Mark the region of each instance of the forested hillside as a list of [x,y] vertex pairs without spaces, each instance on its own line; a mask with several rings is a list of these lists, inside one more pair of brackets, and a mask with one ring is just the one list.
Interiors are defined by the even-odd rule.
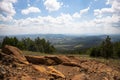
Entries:
[[6,45],[10,45],[15,46],[21,49],[21,50],[25,50],[34,51],[46,53],[53,53],[55,50],[54,46],[53,45],[52,46],[50,42],[45,40],[46,39],[41,39],[38,37],[33,40],[32,40],[29,38],[24,38],[20,40],[19,40],[15,37],[5,37],[2,42],[1,44],[0,42],[1,48],[5,46]]
[[90,56],[95,57],[99,57],[108,58],[106,59],[111,58],[120,58],[120,41],[118,42],[113,42],[115,43],[111,42],[111,39],[108,35],[104,41],[102,41],[102,42],[99,46],[91,48],[90,51]]

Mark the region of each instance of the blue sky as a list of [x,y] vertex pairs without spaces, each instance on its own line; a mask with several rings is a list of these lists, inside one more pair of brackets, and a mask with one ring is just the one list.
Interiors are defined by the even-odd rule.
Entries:
[[4,35],[23,34],[40,34],[38,33],[47,34],[76,34],[85,35],[94,34],[92,35],[99,34],[120,34],[120,0],[0,0],[0,35]]

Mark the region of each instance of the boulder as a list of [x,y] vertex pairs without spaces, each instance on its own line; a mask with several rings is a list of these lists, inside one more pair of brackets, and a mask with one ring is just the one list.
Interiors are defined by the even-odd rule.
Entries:
[[54,60],[46,58],[43,56],[25,56],[29,63],[30,63],[38,65],[40,64],[45,65],[55,65],[56,64]]
[[[29,64],[29,63],[25,57],[24,56],[21,50],[16,47],[7,45],[5,45],[5,46],[2,50],[3,54],[1,55],[6,55],[4,57],[0,56],[3,58],[8,57],[11,57],[17,61],[25,64]],[[7,59],[8,58],[6,58],[6,59]]]
[[52,55],[54,56],[45,56],[45,58],[53,60],[56,65],[61,64],[65,62],[71,62],[71,60],[66,56],[56,56]]
[[48,69],[47,73],[49,74],[47,75],[50,75],[54,77],[54,79],[63,78],[64,80],[65,76],[65,75],[59,71],[54,68],[53,66],[49,66]]
[[29,62],[33,64],[45,64],[46,62],[46,58],[45,60],[44,56],[25,56],[28,61]]
[[34,69],[40,72],[45,73],[47,72],[46,68],[44,66],[34,65],[35,64],[32,65]]
[[65,63],[61,63],[66,66],[77,67],[82,67],[80,65],[75,62],[63,62]]
[[67,63],[68,62],[69,64],[70,60],[68,57],[64,56],[56,56],[52,55],[54,56],[25,56],[27,60],[31,63],[36,64],[49,65],[56,65],[64,63]]

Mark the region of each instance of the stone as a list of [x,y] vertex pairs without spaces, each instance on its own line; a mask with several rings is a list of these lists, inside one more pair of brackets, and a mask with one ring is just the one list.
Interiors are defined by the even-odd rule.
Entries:
[[24,56],[21,50],[16,47],[7,45],[5,45],[5,46],[2,50],[3,53],[8,56],[12,56],[11,60],[12,58],[17,60],[22,63],[26,64],[30,64],[29,63],[25,57]]
[[42,66],[36,65],[32,65],[34,69],[43,73],[46,73],[46,68]]
[[48,69],[47,73],[50,75],[52,75],[55,79],[60,78],[65,78],[64,74],[54,68],[53,66],[49,66]]

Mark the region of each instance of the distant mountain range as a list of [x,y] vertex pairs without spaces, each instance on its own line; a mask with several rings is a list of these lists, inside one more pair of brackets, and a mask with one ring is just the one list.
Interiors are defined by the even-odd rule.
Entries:
[[[28,38],[34,39],[38,37],[42,38],[46,38],[45,39],[50,41],[56,48],[56,49],[61,50],[72,50],[77,49],[88,48],[90,47],[99,45],[106,37],[108,35],[70,35],[56,34],[30,34],[26,35],[11,35],[8,37],[14,37],[14,36],[18,38],[20,41],[20,39],[30,37]],[[109,35],[111,38],[112,42],[120,41],[120,35]],[[2,41],[5,36],[0,36],[0,42],[2,42]]]

